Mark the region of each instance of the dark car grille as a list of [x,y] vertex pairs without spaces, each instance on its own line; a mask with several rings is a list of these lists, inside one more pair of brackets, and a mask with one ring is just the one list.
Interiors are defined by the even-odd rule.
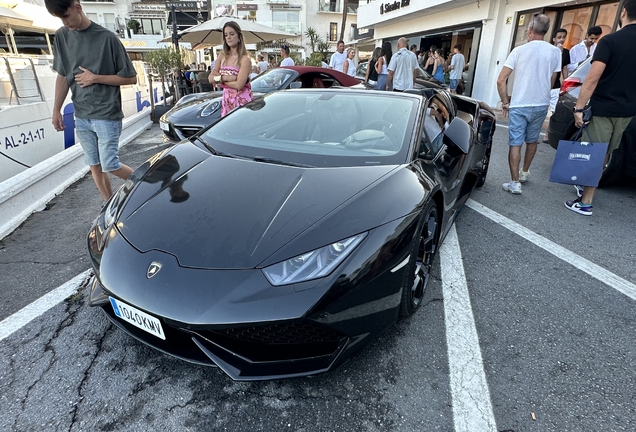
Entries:
[[214,332],[230,337],[247,341],[274,344],[296,344],[309,343],[332,342],[341,340],[343,335],[333,330],[313,325],[307,322],[293,322],[284,324],[276,324],[260,327],[236,328],[224,330],[218,330]]
[[178,127],[179,132],[186,138],[188,138],[192,136],[201,130],[201,128],[193,127]]
[[339,332],[304,321],[292,321],[294,322],[279,323],[260,326],[240,327],[209,330],[196,330],[194,333],[214,344],[254,362],[292,360],[323,356],[330,356],[336,353],[348,337]]

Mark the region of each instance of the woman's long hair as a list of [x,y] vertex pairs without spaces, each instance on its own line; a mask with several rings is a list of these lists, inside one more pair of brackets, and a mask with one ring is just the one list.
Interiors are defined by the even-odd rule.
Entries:
[[230,56],[230,48],[226,41],[224,36],[226,27],[230,27],[235,30],[238,36],[238,43],[237,47],[238,57],[238,63],[240,66],[240,62],[243,57],[248,55],[245,45],[243,35],[240,26],[234,21],[229,21],[225,23],[222,29],[223,39],[223,51],[226,56]]
[[384,56],[387,64],[387,67],[390,62],[392,55],[392,47],[390,42],[386,41],[382,44],[381,52],[381,56]]
[[380,47],[376,47],[373,52],[371,60],[377,61],[378,59],[381,55],[381,49]]

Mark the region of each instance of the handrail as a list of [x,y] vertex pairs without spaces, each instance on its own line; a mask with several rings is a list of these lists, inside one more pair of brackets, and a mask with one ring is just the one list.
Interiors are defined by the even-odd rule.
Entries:
[[[45,101],[42,91],[40,83],[36,73],[34,64],[32,59],[27,57],[13,57],[3,56],[2,58],[5,63],[8,76],[12,87],[12,91],[9,97],[9,105],[15,93],[16,100],[19,106],[21,104],[20,99],[23,98],[31,98],[39,96],[42,101]],[[32,78],[36,85],[37,95],[21,95],[11,65],[10,59],[18,59],[25,62],[28,61],[33,76]],[[23,80],[27,80],[27,78],[17,78]]]

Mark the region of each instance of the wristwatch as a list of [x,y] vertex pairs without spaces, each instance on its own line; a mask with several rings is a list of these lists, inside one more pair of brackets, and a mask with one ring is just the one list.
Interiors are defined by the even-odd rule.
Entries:
[[573,108],[573,112],[576,113],[582,113],[586,111],[586,108],[581,109],[579,108]]

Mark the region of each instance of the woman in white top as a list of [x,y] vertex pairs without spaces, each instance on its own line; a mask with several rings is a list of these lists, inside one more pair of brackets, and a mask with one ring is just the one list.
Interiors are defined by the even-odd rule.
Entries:
[[280,66],[294,66],[295,64],[292,58],[290,57],[289,56],[290,52],[289,47],[288,45],[282,45],[281,48],[280,52],[281,56],[283,59],[280,64]]
[[355,77],[356,75],[356,65],[354,61],[355,53],[355,49],[351,47],[347,49],[347,55],[345,60],[343,64],[343,68],[342,72],[350,76]]

